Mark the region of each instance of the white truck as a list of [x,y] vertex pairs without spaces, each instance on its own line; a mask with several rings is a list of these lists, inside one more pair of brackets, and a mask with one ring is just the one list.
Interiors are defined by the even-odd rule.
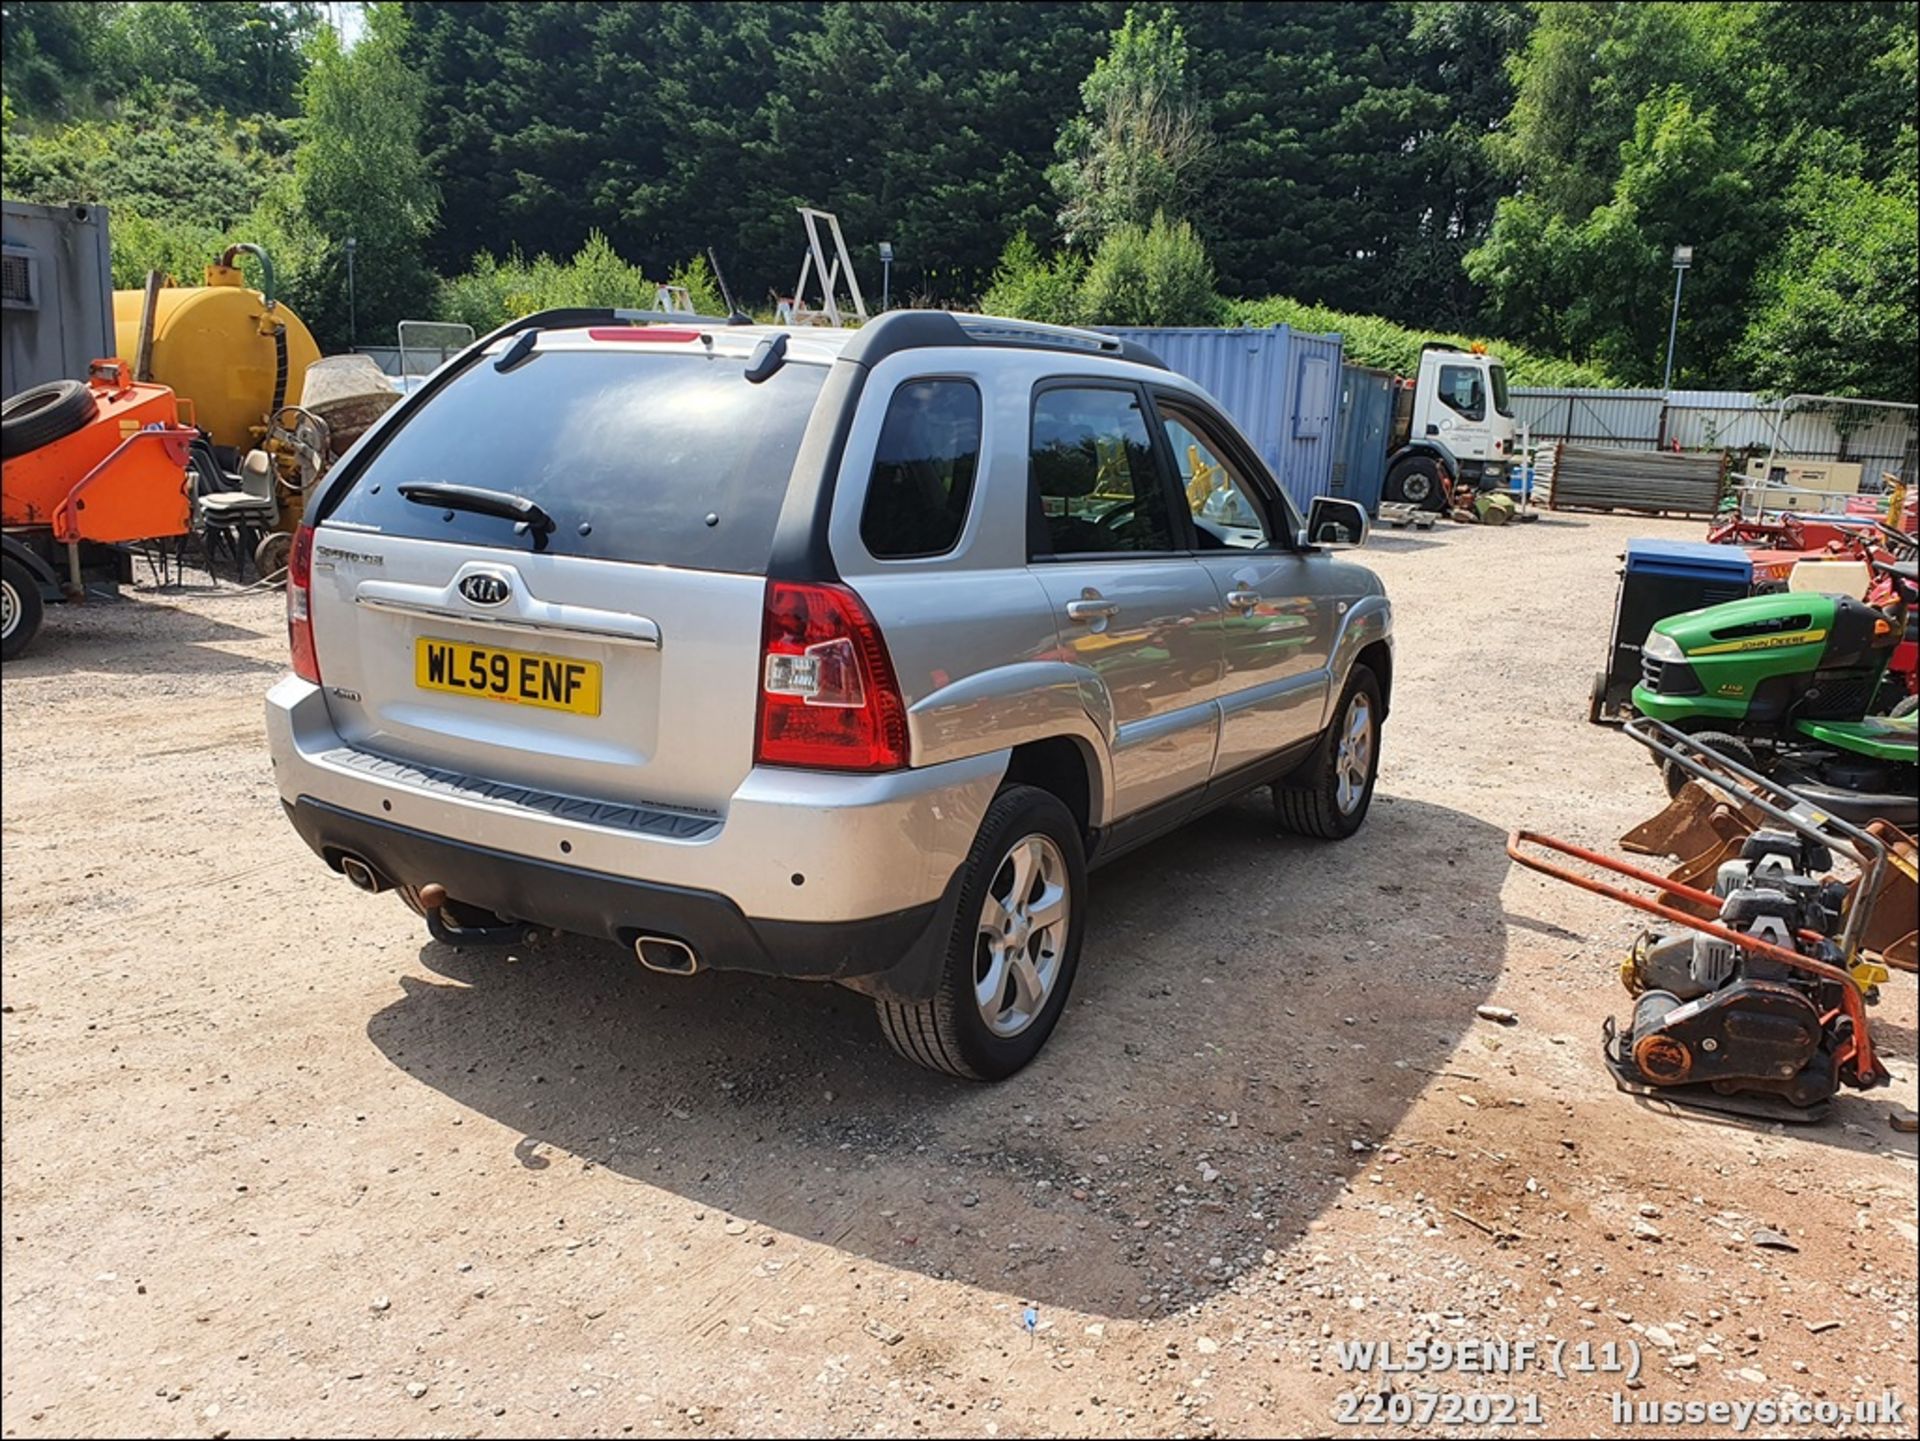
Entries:
[[1435,511],[1446,510],[1454,485],[1465,484],[1477,491],[1507,489],[1516,457],[1517,429],[1502,361],[1479,348],[1464,350],[1438,341],[1423,345],[1416,378],[1396,379],[1383,500]]

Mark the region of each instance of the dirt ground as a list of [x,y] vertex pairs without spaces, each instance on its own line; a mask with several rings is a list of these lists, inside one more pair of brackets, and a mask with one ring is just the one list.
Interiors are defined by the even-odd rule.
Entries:
[[[1916,1143],[1887,1120],[1915,1103],[1915,981],[1896,974],[1873,1020],[1896,1086],[1842,1097],[1827,1125],[1796,1129],[1675,1117],[1617,1094],[1597,1058],[1601,1018],[1627,1010],[1615,973],[1632,915],[1508,865],[1503,837],[1522,824],[1603,846],[1664,799],[1643,752],[1584,720],[1588,683],[1606,644],[1618,555],[1629,535],[1696,536],[1694,523],[1552,515],[1525,529],[1382,533],[1369,553],[1397,603],[1398,673],[1376,808],[1362,836],[1337,847],[1274,838],[1263,798],[1206,819],[1102,872],[1073,1002],[1041,1060],[1006,1085],[974,1088],[925,1075],[891,1055],[859,996],[738,976],[657,977],[608,944],[554,940],[507,957],[435,945],[396,900],[357,893],[305,851],[280,813],[264,751],[260,697],[284,664],[279,597],[191,589],[60,611],[4,679],[4,1434],[343,1434],[1502,1434],[1515,1426],[1343,1424],[1383,1378],[1341,1369],[1337,1342],[1490,1339],[1642,1348],[1639,1376],[1543,1369],[1395,1377],[1383,1404],[1515,1405],[1546,1434],[1619,1434],[1610,1397],[1635,1401],[1902,1398],[1907,1419],[1832,1434],[1913,1434],[1916,1341]],[[1519,1013],[1512,1027],[1474,1017],[1486,1001]]]

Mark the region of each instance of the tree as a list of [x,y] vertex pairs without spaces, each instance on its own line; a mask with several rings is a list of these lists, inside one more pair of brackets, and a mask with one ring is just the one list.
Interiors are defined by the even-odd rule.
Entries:
[[1189,54],[1184,30],[1167,13],[1145,18],[1132,9],[1080,88],[1083,110],[1068,122],[1056,146],[1061,161],[1048,173],[1062,201],[1058,224],[1069,244],[1094,246],[1120,227],[1141,228],[1159,213],[1185,214],[1212,144],[1207,105],[1188,76]]
[[[1867,198],[1909,150],[1915,115],[1915,24],[1920,8],[1912,4],[1732,3],[1562,4],[1542,7],[1529,42],[1513,61],[1515,96],[1511,114],[1489,147],[1509,186],[1488,239],[1467,256],[1466,272],[1488,292],[1487,315],[1508,334],[1600,361],[1631,383],[1653,383],[1661,376],[1672,287],[1671,248],[1680,242],[1697,247],[1681,311],[1676,376],[1683,383],[1746,385],[1760,334],[1799,335],[1826,387],[1857,384],[1864,373],[1889,373],[1876,361],[1863,370],[1812,337],[1838,334],[1831,293],[1802,281],[1816,264],[1837,286],[1843,274],[1880,273],[1883,257],[1839,258],[1825,209],[1878,221],[1887,201]],[[1906,347],[1920,339],[1910,286],[1885,291],[1891,305],[1904,306]],[[1883,314],[1867,327],[1884,333],[1892,320]]]
[[1901,138],[1906,171],[1879,185],[1859,175],[1812,164],[1803,169],[1786,200],[1790,221],[1786,241],[1758,280],[1756,306],[1737,355],[1752,384],[1782,393],[1835,394],[1894,399],[1920,394],[1920,347],[1916,347],[1914,316],[1920,313],[1920,240],[1914,223],[1920,200],[1914,178],[1915,133],[1909,129]]
[[[304,136],[294,156],[293,173],[269,195],[262,209],[289,296],[324,347],[342,347],[352,338],[389,335],[399,319],[423,316],[432,298],[435,280],[424,259],[424,242],[434,223],[438,195],[419,145],[426,85],[404,57],[407,22],[397,4],[369,5],[366,32],[350,51],[330,27],[321,28],[310,47],[312,64],[301,91]],[[345,241],[356,241],[351,297]]]
[[7,96],[21,116],[65,116],[90,104],[93,92],[104,75],[98,23],[100,8],[83,0],[5,0],[0,5],[0,49],[4,49],[4,79]]
[[1169,220],[1164,212],[1156,212],[1147,228],[1126,222],[1110,229],[1095,254],[1080,288],[1078,311],[1090,324],[1184,326],[1213,324],[1221,317],[1221,301],[1214,287],[1214,269],[1190,222]]

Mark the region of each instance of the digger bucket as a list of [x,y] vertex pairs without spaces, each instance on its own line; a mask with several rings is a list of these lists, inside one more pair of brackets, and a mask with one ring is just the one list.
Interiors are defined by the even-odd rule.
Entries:
[[1862,949],[1877,952],[1885,965],[1912,973],[1920,970],[1920,934],[1912,925],[1920,902],[1920,847],[1912,836],[1884,821],[1875,820],[1865,828],[1886,846],[1889,864],[1882,876],[1878,892],[1871,900],[1871,919],[1861,938]]
[[1622,849],[1638,855],[1672,856],[1685,862],[1730,842],[1737,843],[1761,825],[1764,817],[1750,807],[1736,805],[1719,797],[1698,781],[1690,780],[1685,783],[1673,801],[1660,812],[1626,832],[1618,841]]

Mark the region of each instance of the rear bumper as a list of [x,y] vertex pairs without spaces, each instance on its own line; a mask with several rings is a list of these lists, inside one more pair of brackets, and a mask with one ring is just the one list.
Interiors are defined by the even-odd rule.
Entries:
[[951,915],[940,899],[878,916],[835,922],[799,922],[748,918],[733,900],[715,892],[615,876],[476,846],[367,817],[308,798],[283,803],[292,824],[307,844],[337,870],[342,856],[357,856],[390,886],[413,888],[436,882],[463,903],[505,917],[631,946],[640,935],[669,937],[686,943],[703,967],[843,983],[867,992],[908,999],[925,999],[938,984],[940,955]]
[[519,921],[628,942],[639,932],[680,938],[699,951],[702,965],[871,984],[892,991],[885,978],[947,896],[1007,767],[1006,751],[902,772],[860,776],[758,767],[748,772],[721,813],[651,812],[644,806],[606,806],[423,770],[353,749],[335,731],[320,688],[289,676],[270,691],[265,712],[278,793],[303,838],[335,868],[344,854],[360,855],[393,885],[443,884],[451,898]]

